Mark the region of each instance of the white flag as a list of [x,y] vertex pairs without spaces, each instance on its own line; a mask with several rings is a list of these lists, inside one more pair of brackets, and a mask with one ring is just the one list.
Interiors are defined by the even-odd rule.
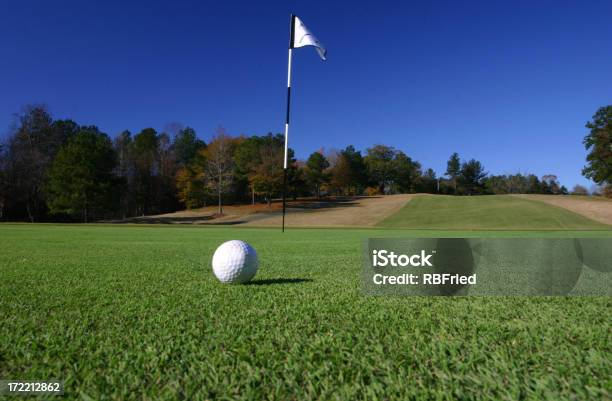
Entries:
[[319,41],[308,29],[300,19],[296,16],[294,16],[294,32],[292,48],[297,48],[307,46],[314,46],[322,60],[326,60],[326,55],[327,51],[324,47]]

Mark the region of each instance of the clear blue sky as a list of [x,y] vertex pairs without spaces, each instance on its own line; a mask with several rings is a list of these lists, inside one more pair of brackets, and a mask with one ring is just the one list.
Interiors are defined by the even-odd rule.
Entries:
[[259,134],[283,131],[284,117],[289,12],[295,12],[328,48],[328,62],[321,62],[312,48],[298,49],[294,54],[293,106],[290,145],[301,159],[318,148],[342,148],[350,143],[363,150],[374,143],[384,143],[397,147],[436,172],[443,173],[450,152],[457,151],[463,159],[479,158],[490,173],[533,172],[537,174],[556,173],[564,185],[589,184],[580,174],[586,154],[581,143],[586,131],[584,124],[601,105],[612,104],[612,1],[581,1],[383,2],[299,2],[295,1],[157,2],[151,0],[139,2],[47,1],[5,2],[0,13],[0,131],[7,133],[14,113],[27,103],[46,103],[55,118],[71,118],[82,124],[95,124],[112,136],[127,128],[135,133],[149,125],[160,130],[174,121],[194,127],[201,137],[208,140],[220,124],[231,134]]

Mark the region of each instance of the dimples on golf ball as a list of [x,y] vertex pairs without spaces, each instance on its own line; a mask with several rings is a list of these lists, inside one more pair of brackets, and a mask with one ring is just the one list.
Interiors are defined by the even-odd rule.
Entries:
[[213,255],[212,264],[213,271],[216,277],[223,283],[245,283],[255,276],[258,268],[258,261],[255,249],[245,242],[238,240],[232,240],[224,243],[219,246]]

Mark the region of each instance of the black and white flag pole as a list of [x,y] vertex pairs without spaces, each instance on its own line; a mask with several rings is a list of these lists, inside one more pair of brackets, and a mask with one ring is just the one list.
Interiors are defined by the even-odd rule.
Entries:
[[286,208],[286,189],[288,154],[288,140],[289,128],[290,110],[291,88],[291,74],[292,54],[294,38],[295,16],[291,13],[290,22],[290,38],[288,52],[288,61],[287,84],[287,101],[286,108],[285,131],[284,151],[283,168],[283,194],[282,200],[283,204],[282,215],[282,231],[284,233]]
[[322,60],[326,60],[326,50],[323,46],[311,32],[306,27],[300,19],[291,13],[290,22],[290,37],[288,53],[287,93],[287,100],[285,126],[284,158],[283,165],[283,190],[282,199],[283,203],[282,216],[282,232],[284,232],[285,225],[286,203],[286,189],[288,162],[288,141],[290,113],[291,91],[291,81],[292,53],[293,49],[306,46],[314,46]]

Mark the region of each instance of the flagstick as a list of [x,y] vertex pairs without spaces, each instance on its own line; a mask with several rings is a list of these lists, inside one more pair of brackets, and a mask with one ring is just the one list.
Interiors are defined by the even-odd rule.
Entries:
[[284,234],[285,226],[286,200],[286,185],[288,161],[288,145],[289,123],[290,109],[291,87],[291,76],[292,54],[294,35],[294,21],[295,19],[293,14],[291,14],[290,21],[290,37],[288,53],[288,64],[287,87],[287,102],[286,113],[285,132],[284,155],[284,162],[283,167],[284,171],[283,180],[283,194],[282,225],[282,231]]
[[284,171],[283,180],[283,197],[282,202],[283,200],[282,219],[282,233],[284,233],[285,220],[286,200],[286,189],[285,191],[287,174],[287,170],[285,167]]

